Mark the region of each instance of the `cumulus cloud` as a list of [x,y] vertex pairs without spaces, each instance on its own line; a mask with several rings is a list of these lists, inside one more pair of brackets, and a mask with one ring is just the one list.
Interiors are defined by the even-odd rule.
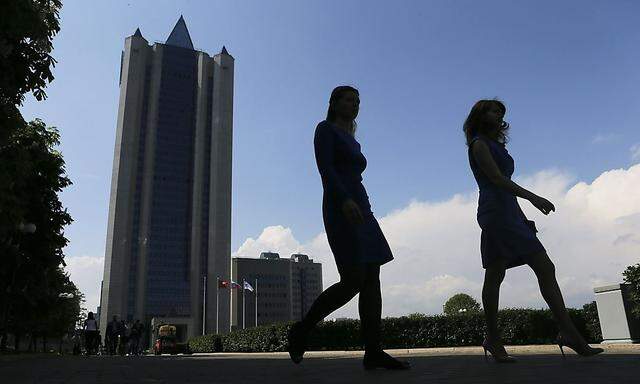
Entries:
[[591,140],[592,144],[598,144],[610,142],[615,140],[621,137],[621,135],[616,133],[611,133],[609,134],[598,134],[594,136]]
[[[526,214],[537,223],[540,238],[557,268],[558,279],[568,305],[578,307],[594,299],[593,287],[618,282],[625,267],[638,262],[640,257],[640,198],[637,193],[640,188],[640,163],[627,169],[611,170],[603,173],[590,183],[576,182],[570,174],[554,169],[519,178],[518,182],[552,201],[556,206],[556,212],[548,216],[543,215],[525,201],[520,202]],[[415,312],[440,313],[445,300],[457,292],[466,292],[479,300],[483,275],[479,252],[480,231],[475,218],[477,191],[455,195],[444,201],[433,202],[413,201],[379,219],[382,228],[394,252],[395,260],[383,267],[381,277],[384,299],[384,316],[396,316]],[[323,263],[323,279],[325,288],[339,279],[324,232],[305,244],[300,244],[293,235],[290,228],[276,226],[266,228],[257,240],[248,239],[235,254],[250,250],[252,255],[268,249],[287,254],[293,251],[307,253],[315,260]],[[528,267],[520,267],[508,271],[501,293],[501,307],[545,307],[533,273]],[[353,301],[330,317],[357,317],[357,301]]]
[[265,227],[257,239],[247,238],[237,251],[232,254],[233,257],[256,257],[262,252],[269,252],[274,251],[279,253],[283,256],[288,256],[299,251],[301,247],[299,242],[295,239],[290,228],[286,228],[281,225]]
[[632,161],[636,161],[640,160],[640,143],[635,143],[630,149]]
[[70,256],[65,258],[65,262],[67,266],[65,270],[69,272],[71,280],[76,284],[80,291],[84,293],[86,302],[84,306],[89,311],[96,311],[100,300],[100,282],[102,278],[104,263],[104,257],[86,256]]

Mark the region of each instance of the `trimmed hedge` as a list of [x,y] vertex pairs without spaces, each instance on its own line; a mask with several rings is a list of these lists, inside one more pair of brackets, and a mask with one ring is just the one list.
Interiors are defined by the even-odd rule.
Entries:
[[[395,318],[386,318],[382,320],[382,343],[384,348],[414,348],[464,346],[481,345],[485,332],[484,317],[482,313],[445,316],[441,315],[429,316],[417,314]],[[192,352],[280,352],[287,350],[287,335],[291,322],[240,330],[222,335],[204,335],[189,340],[189,347]],[[507,309],[499,311],[498,324],[504,342],[509,345],[546,344],[555,342],[558,330],[550,310],[518,309]],[[359,350],[363,348],[360,333],[360,320],[342,320],[321,322],[308,337],[308,350]],[[595,303],[585,305],[584,309],[569,309],[569,313],[576,326],[589,342],[601,342],[601,336]]]

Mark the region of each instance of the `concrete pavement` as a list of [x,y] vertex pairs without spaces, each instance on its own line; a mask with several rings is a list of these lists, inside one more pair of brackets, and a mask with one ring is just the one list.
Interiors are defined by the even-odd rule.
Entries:
[[558,346],[508,346],[508,351],[519,359],[516,364],[496,364],[485,361],[481,347],[439,348],[400,350],[388,350],[392,355],[410,361],[413,367],[410,371],[395,372],[385,371],[364,371],[361,366],[362,352],[348,351],[310,352],[305,355],[305,359],[299,366],[289,362],[287,353],[228,353],[167,356],[117,357],[86,357],[34,355],[0,356],[0,384],[25,383],[83,383],[210,383],[231,384],[250,383],[254,384],[273,383],[475,383],[596,383],[600,384],[640,383],[640,345],[608,345],[604,354],[589,359],[570,354],[562,360]]

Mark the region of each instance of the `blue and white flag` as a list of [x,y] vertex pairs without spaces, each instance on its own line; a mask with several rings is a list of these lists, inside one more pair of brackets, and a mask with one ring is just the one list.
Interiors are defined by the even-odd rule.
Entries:
[[254,289],[248,282],[243,280],[243,288],[252,292],[254,291]]

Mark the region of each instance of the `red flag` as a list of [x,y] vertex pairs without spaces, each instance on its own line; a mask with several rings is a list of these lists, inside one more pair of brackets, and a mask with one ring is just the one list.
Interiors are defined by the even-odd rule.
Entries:
[[219,280],[218,283],[218,287],[221,288],[228,288],[229,286],[229,282],[225,280]]

